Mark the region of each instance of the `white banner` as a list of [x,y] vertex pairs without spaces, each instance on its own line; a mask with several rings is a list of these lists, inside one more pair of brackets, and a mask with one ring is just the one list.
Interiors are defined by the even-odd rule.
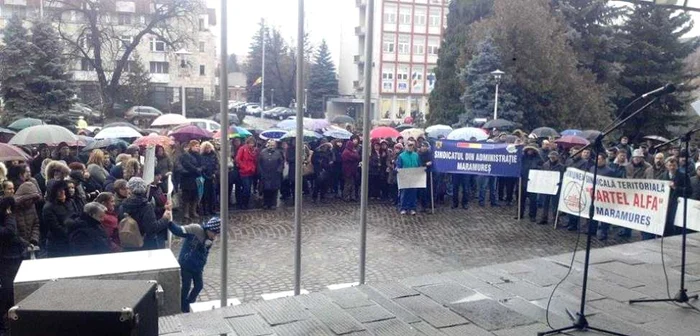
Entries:
[[559,188],[559,184],[561,177],[561,173],[557,171],[548,171],[531,169],[529,172],[527,188],[527,192],[539,194],[554,195],[558,194]]
[[148,184],[152,183],[154,179],[155,168],[156,164],[155,150],[155,146],[150,146],[146,148],[144,158],[145,156],[143,167],[143,180]]
[[398,169],[397,178],[398,189],[422,188],[426,188],[427,174],[424,167],[420,167],[416,168],[410,168]]
[[[634,179],[627,179],[598,176],[596,190],[595,209],[594,220],[658,235],[663,235],[670,193],[670,181]],[[570,214],[588,219],[592,200],[592,186],[593,174],[573,168],[568,168],[564,175],[558,210]]]
[[[687,224],[687,229],[695,231],[700,231],[700,220],[697,219],[700,218],[700,201],[688,199]],[[678,197],[678,205],[675,218],[675,226],[679,227],[683,227],[683,220],[684,198]]]

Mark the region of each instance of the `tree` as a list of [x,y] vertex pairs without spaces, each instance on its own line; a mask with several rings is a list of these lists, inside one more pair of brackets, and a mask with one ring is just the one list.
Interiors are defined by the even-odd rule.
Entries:
[[239,72],[241,71],[240,66],[238,62],[237,55],[235,54],[230,54],[227,60],[227,67],[228,73],[232,73]]
[[[205,11],[202,1],[189,0],[149,1],[145,9],[148,13],[140,13],[141,20],[133,17],[127,27],[120,25],[113,15],[104,15],[114,12],[114,1],[76,0],[53,0],[53,18],[62,39],[70,48],[69,52],[76,58],[90,65],[95,71],[102,101],[103,111],[107,116],[111,115],[122,77],[129,63],[131,55],[144,38],[152,37],[165,44],[173,51],[195,42],[190,38],[195,35],[198,25],[197,16]],[[124,39],[127,34],[130,38]]]
[[33,102],[37,99],[34,94],[28,87],[27,83],[33,70],[32,67],[31,46],[29,42],[27,30],[23,27],[21,18],[13,15],[9,20],[3,34],[3,46],[0,52],[0,90],[4,103],[4,110],[3,121],[6,125],[14,120],[23,116],[34,116]]
[[[684,61],[698,46],[698,38],[682,39],[692,29],[693,25],[690,14],[656,6],[636,5],[621,28],[626,46],[624,50],[625,66],[620,82],[631,94],[627,97],[619,100],[618,105],[623,106],[631,102],[634,98],[668,83],[688,83],[695,75],[684,71]],[[668,135],[667,126],[674,126],[685,122],[684,111],[690,100],[690,92],[696,87],[690,84],[679,88],[677,93],[663,97],[644,112],[632,119],[624,128],[624,133],[634,139],[651,134]]]
[[492,12],[493,0],[453,0],[449,6],[449,13],[447,19],[447,27],[439,52],[438,62],[435,71],[436,82],[433,90],[430,95],[428,121],[433,124],[440,123],[450,124],[456,122],[460,114],[464,113],[464,106],[460,100],[464,90],[457,75],[470,57],[466,49],[466,40],[472,24],[488,16]]
[[133,59],[127,72],[123,79],[121,87],[120,85],[121,100],[127,101],[132,105],[146,105],[149,96],[150,82],[151,78],[149,72],[144,68],[142,60],[137,52],[133,52]]
[[[462,98],[466,115],[462,117],[467,121],[471,121],[475,118],[487,118],[491,119],[493,114],[495,97],[495,81],[491,74],[492,71],[503,68],[500,53],[491,37],[488,37],[479,44],[473,57],[460,76],[463,84],[466,88]],[[509,77],[504,77],[499,92],[499,118],[503,118],[511,121],[520,122],[521,114],[514,111],[516,105],[515,98],[509,91],[511,81]]]
[[58,36],[56,31],[48,21],[38,21],[33,23],[31,30],[31,45],[33,66],[30,78],[27,84],[29,89],[37,99],[33,103],[35,111],[40,119],[59,124],[69,124],[66,113],[70,108],[75,94],[71,73],[67,71],[67,60],[64,53],[62,42]]
[[258,79],[261,79],[262,75],[262,64],[263,60],[262,57],[263,43],[267,43],[269,40],[269,29],[265,25],[263,20],[259,24],[260,28],[252,38],[252,41],[249,48],[248,59],[246,69],[247,82],[246,91],[248,101],[252,101],[259,102],[262,88]]
[[308,86],[308,104],[307,109],[314,114],[323,116],[325,109],[324,102],[327,97],[338,95],[338,80],[336,76],[336,69],[331,58],[331,55],[325,40],[323,40],[317,51],[315,58],[310,70]]

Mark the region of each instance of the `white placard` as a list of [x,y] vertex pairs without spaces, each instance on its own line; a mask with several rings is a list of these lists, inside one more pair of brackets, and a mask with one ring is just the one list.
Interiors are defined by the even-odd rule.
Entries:
[[146,148],[144,157],[143,172],[143,179],[147,184],[151,184],[153,182],[156,163],[155,150],[155,146],[150,146]]
[[[687,224],[687,229],[695,231],[700,231],[700,201],[688,199]],[[676,211],[675,222],[675,226],[679,227],[683,227],[684,198],[678,198],[678,206]]]
[[[670,181],[635,179],[627,179],[598,176],[596,188],[596,198],[594,220],[658,235],[663,235],[671,189]],[[593,174],[573,168],[568,168],[563,178],[558,210],[570,214],[584,218],[588,218],[592,201],[592,188]]]
[[559,185],[561,177],[561,173],[557,171],[552,171],[536,170],[532,169],[529,172],[527,188],[527,192],[537,194],[556,195],[559,190]]
[[420,167],[416,168],[410,168],[398,169],[397,179],[398,189],[422,188],[426,188],[427,182],[427,174],[424,167]]

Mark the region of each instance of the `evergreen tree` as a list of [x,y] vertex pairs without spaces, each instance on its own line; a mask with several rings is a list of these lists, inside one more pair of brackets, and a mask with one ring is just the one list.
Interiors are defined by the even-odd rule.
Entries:
[[[620,100],[618,106],[625,106],[635,97],[669,83],[687,83],[692,75],[684,72],[683,60],[698,47],[698,38],[682,39],[685,34],[692,29],[693,23],[688,13],[651,5],[636,5],[622,27],[626,46],[624,50],[625,66],[620,83],[632,93],[626,98]],[[690,99],[690,92],[695,88],[692,84],[681,87],[675,94],[663,96],[660,101],[650,106],[645,112],[638,115],[624,127],[624,134],[637,139],[642,136],[652,134],[668,135],[667,126],[677,125],[686,122],[683,113]]]
[[4,104],[3,124],[8,124],[19,118],[27,116],[36,116],[33,106],[33,104],[37,99],[27,85],[33,71],[32,67],[31,46],[29,42],[27,30],[23,27],[21,18],[13,16],[8,21],[3,34],[3,46],[0,50],[0,91]]
[[237,56],[236,54],[230,54],[227,60],[227,71],[230,73],[240,72],[241,71]]
[[331,58],[331,55],[325,40],[323,40],[316,53],[314,62],[311,66],[308,85],[308,103],[307,110],[313,114],[322,117],[325,111],[324,101],[324,97],[330,97],[338,94],[338,80],[336,77],[336,69]]
[[[491,74],[492,71],[503,68],[500,53],[491,37],[488,37],[477,45],[477,49],[473,57],[461,74],[462,83],[466,88],[462,99],[466,113],[461,117],[469,123],[475,118],[485,118],[492,119],[495,99],[495,81]],[[499,106],[498,117],[512,121],[520,122],[520,115],[514,111],[516,105],[515,98],[509,91],[508,84],[510,77],[503,77],[499,89]]]
[[123,79],[123,86],[121,87],[122,95],[122,101],[128,101],[130,105],[147,105],[149,95],[150,83],[151,78],[149,73],[145,68],[142,60],[137,52],[133,52],[133,59],[126,74]]
[[469,55],[465,55],[466,40],[469,33],[471,24],[484,18],[492,12],[493,0],[454,0],[450,3],[447,21],[447,26],[439,52],[438,62],[435,71],[436,82],[433,90],[430,95],[428,121],[433,124],[442,123],[450,124],[456,122],[459,115],[464,112],[464,105],[459,101],[465,89],[461,84],[458,76]]
[[71,75],[67,70],[67,60],[63,51],[63,45],[56,31],[48,21],[38,21],[33,23],[31,34],[32,69],[30,77],[27,83],[28,90],[31,91],[36,100],[31,104],[34,108],[35,117],[60,124],[68,124],[67,112],[72,104],[75,93]]

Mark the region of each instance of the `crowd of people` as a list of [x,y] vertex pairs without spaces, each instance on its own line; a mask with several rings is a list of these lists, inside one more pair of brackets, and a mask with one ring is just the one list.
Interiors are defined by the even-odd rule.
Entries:
[[[521,178],[442,173],[432,170],[432,151],[435,140],[423,137],[375,139],[365,146],[357,133],[347,140],[330,138],[305,139],[302,151],[302,181],[295,181],[295,141],[267,139],[258,135],[231,139],[232,156],[222,159],[219,154],[219,143],[194,139],[171,146],[157,146],[152,183],[144,182],[144,147],[116,144],[87,152],[64,143],[54,147],[25,148],[33,158],[26,162],[6,162],[0,166],[2,193],[0,200],[0,257],[2,261],[0,284],[11,283],[22,261],[31,257],[29,252],[39,247],[39,257],[47,258],[165,248],[168,231],[187,240],[179,259],[183,270],[183,311],[187,311],[202,287],[202,272],[209,248],[219,230],[217,214],[219,210],[219,166],[225,163],[228,167],[230,206],[242,210],[252,208],[273,209],[281,203],[293,204],[295,184],[302,183],[303,193],[310,201],[324,203],[333,198],[355,203],[359,198],[361,168],[366,165],[369,175],[369,197],[372,201],[393,203],[401,215],[417,215],[418,211],[427,211],[433,204],[442,205],[450,198],[452,209],[467,209],[472,200],[482,207],[506,207],[517,204],[530,221],[545,224],[552,220],[557,208],[558,197],[527,193],[526,186],[529,170],[536,169],[562,172],[569,166],[590,172],[596,164],[601,175],[635,179],[656,179],[672,181],[670,223],[677,196],[687,196],[700,200],[700,153],[693,145],[688,156],[676,145],[662,151],[654,151],[648,142],[633,147],[624,136],[593,158],[590,150],[579,151],[579,147],[563,148],[550,139],[531,139],[523,132],[517,131],[510,134],[493,131],[488,142],[509,142],[523,146]],[[430,174],[426,188],[398,190],[397,170],[424,166]],[[127,218],[136,222],[143,239],[142,245],[124,244],[120,239],[120,224]],[[180,226],[173,223],[173,202],[184,223],[205,223],[192,226]],[[608,239],[609,224],[591,222],[598,227],[598,239]],[[569,231],[579,230],[579,217],[569,215],[566,220]],[[12,296],[3,286],[3,304],[9,303]],[[172,181],[175,197],[171,200],[167,197],[169,186],[168,180]],[[368,163],[361,162],[363,150],[370,150]],[[617,235],[631,237],[630,229],[620,229]],[[691,171],[685,172],[685,162],[690,162]],[[672,222],[665,232],[674,232]],[[184,255],[191,257],[197,260],[183,260]]]

